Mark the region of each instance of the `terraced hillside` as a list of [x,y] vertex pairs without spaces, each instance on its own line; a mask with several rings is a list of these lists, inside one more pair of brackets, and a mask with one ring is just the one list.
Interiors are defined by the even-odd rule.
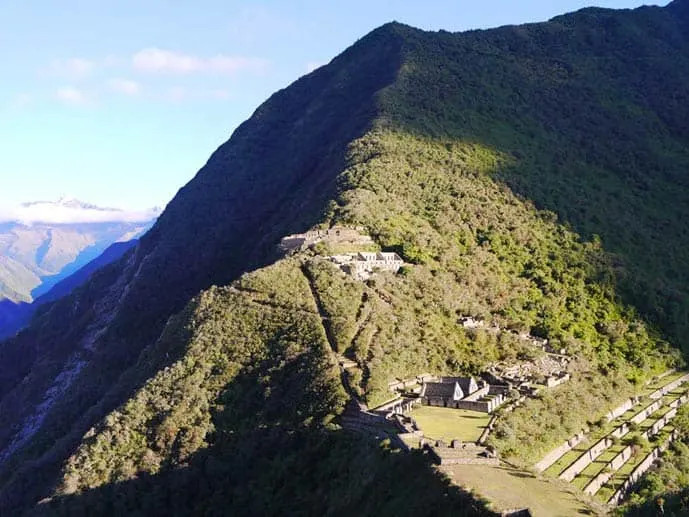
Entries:
[[675,372],[648,384],[640,394],[609,416],[613,417],[600,422],[596,428],[585,431],[571,441],[577,443],[568,451],[562,450],[560,455],[548,455],[548,461],[556,460],[544,469],[546,474],[569,482],[587,494],[595,496],[603,502],[614,505],[623,499],[632,483],[639,479],[650,460],[655,458],[660,450],[664,450],[675,435],[672,420],[677,414],[679,408],[689,402],[689,375],[685,372]]

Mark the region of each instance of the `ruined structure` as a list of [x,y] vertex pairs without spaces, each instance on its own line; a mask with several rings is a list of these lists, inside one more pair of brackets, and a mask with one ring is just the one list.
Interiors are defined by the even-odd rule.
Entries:
[[483,380],[478,382],[472,377],[441,377],[438,382],[424,382],[420,394],[420,399],[424,405],[472,410],[487,413],[491,413],[504,402],[507,389],[503,386],[492,386]]
[[373,244],[371,237],[363,233],[366,230],[362,227],[335,226],[329,229],[317,229],[302,233],[289,235],[281,239],[280,245],[280,249],[286,252],[292,251],[315,244],[322,241],[338,244],[365,245]]
[[492,449],[472,443],[461,442],[460,440],[453,440],[449,445],[440,440],[433,443],[425,443],[425,447],[438,465],[489,465],[496,466],[500,464],[499,458]]
[[333,262],[340,266],[343,271],[358,279],[363,280],[368,278],[377,271],[386,271],[397,272],[404,264],[403,259],[393,252],[358,252],[356,253],[350,253],[329,257]]

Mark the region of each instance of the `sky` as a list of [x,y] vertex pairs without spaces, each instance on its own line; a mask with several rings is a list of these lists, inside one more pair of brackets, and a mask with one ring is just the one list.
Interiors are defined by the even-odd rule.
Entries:
[[20,202],[74,197],[90,203],[134,211],[165,205],[200,169],[213,151],[272,93],[328,61],[377,26],[393,20],[429,30],[458,31],[545,20],[592,4],[612,8],[631,8],[656,2],[628,0],[423,0],[350,0],[346,2],[317,0],[271,1],[201,0],[0,0],[0,61],[4,70],[0,84],[0,213],[10,213]]

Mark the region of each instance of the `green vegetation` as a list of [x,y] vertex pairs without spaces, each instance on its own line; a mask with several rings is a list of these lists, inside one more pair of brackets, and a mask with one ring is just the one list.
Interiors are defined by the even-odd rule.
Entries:
[[168,514],[216,514],[232,507],[233,515],[279,515],[306,512],[316,515],[345,515],[358,511],[395,515],[492,515],[479,504],[431,470],[428,459],[420,454],[403,455],[332,427],[331,420],[343,407],[345,397],[309,286],[298,260],[287,260],[241,278],[232,288],[214,288],[200,295],[188,320],[175,322],[186,325],[192,334],[181,343],[164,343],[181,335],[171,326],[156,347],[185,347],[184,358],[156,374],[133,398],[87,433],[80,448],[67,464],[55,499],[37,508],[35,515],[67,515],[124,512],[129,515]]
[[432,440],[443,440],[447,443],[455,439],[467,442],[476,442],[480,437],[490,421],[490,415],[474,411],[426,406],[418,406],[409,415],[416,420],[417,424],[424,433],[425,437]]
[[[228,507],[252,513],[355,514],[480,514],[486,511],[435,473],[420,454],[404,456],[337,428],[347,397],[336,364],[340,354],[358,364],[347,374],[352,391],[372,406],[390,398],[389,381],[422,373],[477,374],[492,362],[537,354],[512,334],[469,331],[457,323],[462,316],[474,316],[505,329],[528,332],[573,356],[572,380],[501,415],[490,443],[511,460],[530,463],[587,425],[597,425],[608,410],[642,388],[644,380],[684,361],[668,342],[689,343],[689,232],[687,172],[689,161],[689,45],[677,1],[669,7],[628,11],[586,10],[542,24],[456,34],[423,32],[393,23],[373,32],[331,63],[272,97],[222,146],[196,178],[184,188],[131,256],[98,274],[73,296],[44,310],[28,332],[0,347],[0,449],[5,449],[49,394],[51,402],[39,431],[0,466],[0,511],[17,515],[45,496],[55,498],[36,511],[161,514],[173,508],[212,513]],[[332,224],[363,225],[382,249],[396,251],[410,264],[398,274],[380,274],[364,283],[355,282],[323,259],[323,246],[280,260],[275,245],[286,234]],[[52,383],[75,357],[83,363],[77,382],[57,391]]]
[[662,444],[674,427],[679,430],[680,436],[662,456],[658,466],[653,468],[641,481],[635,489],[626,505],[619,509],[618,514],[629,516],[645,516],[658,515],[658,505],[661,500],[667,515],[685,515],[689,510],[689,455],[689,406],[682,406],[672,423],[673,427],[664,430],[664,435],[658,442]]

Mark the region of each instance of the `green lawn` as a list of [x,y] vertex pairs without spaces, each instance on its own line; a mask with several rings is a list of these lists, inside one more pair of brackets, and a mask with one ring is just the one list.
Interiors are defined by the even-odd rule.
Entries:
[[426,406],[421,406],[414,409],[410,415],[414,418],[426,437],[430,439],[449,441],[456,439],[469,442],[477,441],[491,419],[489,414],[466,410]]

